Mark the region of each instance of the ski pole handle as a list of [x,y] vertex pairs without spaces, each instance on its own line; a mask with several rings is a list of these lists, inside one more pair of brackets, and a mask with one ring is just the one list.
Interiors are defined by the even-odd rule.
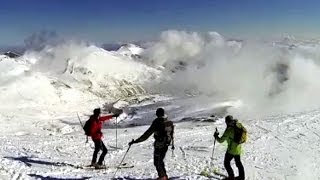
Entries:
[[217,127],[216,128],[213,136],[214,138],[215,139],[216,139],[215,135],[218,134],[219,134]]
[[133,138],[131,142],[130,141],[128,145],[129,145],[130,148],[131,146],[131,145],[135,143],[135,140]]

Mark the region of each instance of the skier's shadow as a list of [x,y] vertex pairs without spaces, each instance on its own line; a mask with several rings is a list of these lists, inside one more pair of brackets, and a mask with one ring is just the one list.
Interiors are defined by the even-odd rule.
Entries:
[[73,167],[77,168],[75,167],[78,167],[72,164],[61,162],[52,162],[40,160],[36,160],[32,159],[32,157],[25,156],[22,156],[18,157],[3,157],[5,158],[17,161],[23,162],[26,166],[30,167],[33,165],[31,164],[36,164],[52,166],[68,166]]
[[29,176],[37,179],[44,180],[86,180],[91,178],[89,177],[73,178],[57,178],[48,176],[46,177],[40,175],[34,174],[28,174]]

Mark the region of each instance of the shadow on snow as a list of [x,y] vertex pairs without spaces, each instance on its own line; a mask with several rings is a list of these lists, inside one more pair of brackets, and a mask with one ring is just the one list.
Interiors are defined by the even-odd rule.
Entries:
[[61,178],[57,178],[49,176],[43,176],[35,174],[27,174],[31,177],[32,177],[42,180],[86,180],[91,178],[89,177],[73,178],[65,178],[67,177]]
[[26,166],[31,167],[33,163],[34,164],[44,165],[53,166],[68,166],[73,167],[77,168],[75,167],[78,167],[72,164],[61,162],[53,162],[41,160],[36,160],[32,159],[32,157],[25,156],[22,156],[18,157],[3,157],[11,160],[13,160],[23,162]]

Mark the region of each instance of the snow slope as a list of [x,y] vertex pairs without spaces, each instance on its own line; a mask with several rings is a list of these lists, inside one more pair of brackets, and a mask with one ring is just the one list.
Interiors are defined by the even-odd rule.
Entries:
[[[249,131],[249,141],[244,146],[244,153],[242,158],[246,171],[247,179],[305,179],[316,180],[320,178],[319,155],[319,119],[320,111],[315,111],[286,115],[271,116],[263,119],[246,119],[242,121],[247,127]],[[62,120],[68,125],[64,132],[54,133],[50,135],[41,134],[9,134],[0,136],[1,144],[6,144],[0,148],[1,156],[0,171],[2,179],[88,179],[113,179],[116,168],[110,168],[106,170],[94,170],[80,169],[76,167],[89,164],[93,149],[93,145],[91,141],[86,145],[85,138],[75,116],[52,120],[53,124],[60,124]],[[223,157],[226,149],[225,145],[217,144],[213,162],[210,166],[210,158],[213,146],[213,132],[216,126],[221,132],[225,127],[223,119],[219,119],[215,122],[187,122],[175,123],[176,127],[175,141],[176,149],[173,154],[169,150],[166,157],[166,165],[169,176],[179,179],[209,179],[198,174],[208,166],[217,169],[224,174]],[[153,137],[145,142],[132,146],[125,160],[126,164],[134,164],[133,168],[119,170],[115,177],[119,179],[143,179],[156,178],[156,173],[153,163],[152,155],[153,151]],[[108,146],[109,151],[104,162],[109,166],[114,166],[119,163],[128,147],[127,144],[131,139],[139,137],[149,126],[141,126],[130,128],[118,128],[118,145],[121,149],[114,149],[116,141],[115,133],[116,129],[107,126],[104,130],[105,142]],[[75,130],[68,133],[67,127]],[[151,109],[144,109],[150,112]]]
[[[9,133],[19,131],[25,131],[22,129],[33,127],[33,124],[44,124],[40,126],[45,126],[49,123],[43,120],[47,118],[58,117],[64,113],[74,113],[79,111],[90,113],[92,109],[100,106],[105,102],[110,102],[120,98],[125,98],[138,96],[147,94],[142,85],[146,82],[157,79],[159,75],[159,71],[153,68],[111,52],[102,49],[95,46],[90,46],[72,43],[67,43],[60,46],[48,47],[39,52],[32,51],[24,53],[25,55],[17,59],[12,59],[2,55],[0,62],[0,87],[1,93],[0,100],[7,103],[1,103],[0,108],[1,122],[6,122],[6,125],[1,127],[1,133]],[[14,127],[9,129],[6,127]]]

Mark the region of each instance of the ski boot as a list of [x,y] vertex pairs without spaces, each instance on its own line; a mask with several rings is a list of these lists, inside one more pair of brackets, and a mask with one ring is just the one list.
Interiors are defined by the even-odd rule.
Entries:
[[234,178],[236,179],[234,180],[243,180],[245,179],[238,176]]
[[101,164],[97,164],[93,167],[96,169],[105,169],[106,167],[106,166]]
[[168,176],[163,176],[158,178],[156,179],[158,180],[168,180]]

